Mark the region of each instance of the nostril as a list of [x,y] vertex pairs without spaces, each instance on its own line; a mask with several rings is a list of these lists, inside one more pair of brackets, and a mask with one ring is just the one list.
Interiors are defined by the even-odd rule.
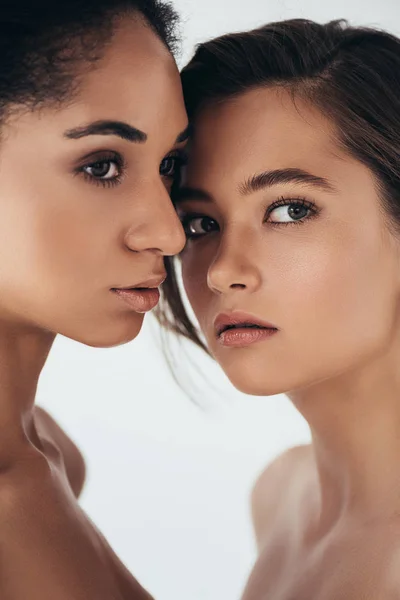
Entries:
[[234,283],[230,285],[231,288],[236,289],[242,289],[246,288],[245,284],[235,283]]

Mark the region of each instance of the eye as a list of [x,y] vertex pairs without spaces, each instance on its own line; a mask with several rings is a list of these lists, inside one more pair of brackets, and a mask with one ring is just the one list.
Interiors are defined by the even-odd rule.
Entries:
[[87,161],[75,170],[75,174],[81,174],[88,182],[107,187],[113,186],[118,184],[122,181],[124,173],[124,162],[122,156],[116,153],[107,152],[93,156],[90,162]]
[[213,219],[209,217],[202,215],[187,214],[180,218],[187,238],[189,239],[193,239],[201,237],[205,235],[219,230],[218,223]]
[[83,167],[83,171],[90,176],[99,179],[103,179],[107,180],[116,178],[120,175],[119,165],[117,165],[115,161],[109,160],[102,160]]
[[175,179],[179,176],[181,168],[187,163],[187,157],[185,153],[181,150],[169,155],[163,159],[160,165],[160,172],[161,176],[169,178]]
[[274,224],[281,224],[285,225],[292,224],[299,224],[317,214],[317,209],[315,204],[304,199],[286,199],[282,198],[270,206],[267,212],[267,222]]

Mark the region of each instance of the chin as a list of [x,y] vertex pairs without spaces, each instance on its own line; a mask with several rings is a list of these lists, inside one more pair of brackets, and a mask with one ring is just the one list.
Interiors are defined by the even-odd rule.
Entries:
[[139,334],[143,325],[144,315],[140,314],[135,314],[135,318],[126,319],[118,323],[103,322],[94,323],[90,323],[90,327],[83,328],[79,330],[75,327],[64,331],[59,331],[59,333],[73,340],[88,346],[96,348],[113,348],[133,341]]
[[256,396],[272,396],[288,392],[287,391],[287,386],[277,383],[279,382],[260,380],[250,380],[249,375],[244,374],[242,378],[238,373],[230,375],[226,370],[225,372],[227,376],[235,388],[244,394]]
[[249,366],[246,370],[246,366],[238,367],[234,365],[224,365],[220,362],[225,374],[236,389],[248,395],[259,396],[273,396],[281,394],[289,395],[300,390],[305,390],[322,383],[340,374],[340,371],[334,373],[308,372],[306,368],[300,369],[295,372],[288,373],[287,366],[285,363],[281,371],[276,367],[270,369],[272,370],[256,368]]
[[236,389],[248,395],[259,396],[272,396],[285,393],[302,383],[295,373],[288,372],[288,367],[285,361],[283,365],[271,364],[269,369],[265,360],[257,361],[253,358],[242,356],[237,356],[235,360],[229,360],[227,356],[222,360],[217,361],[222,368],[225,374]]

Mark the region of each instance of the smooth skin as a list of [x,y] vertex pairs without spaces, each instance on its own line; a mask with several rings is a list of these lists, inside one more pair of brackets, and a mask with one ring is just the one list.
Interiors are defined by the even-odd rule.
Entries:
[[[0,557],[0,598],[6,600],[148,600],[150,596],[122,564],[75,500],[84,483],[85,467],[79,451],[47,413],[33,407],[38,379],[57,332],[91,346],[110,347],[133,340],[139,333],[145,315],[134,311],[111,290],[116,287],[130,287],[150,280],[157,283],[165,276],[163,257],[180,252],[186,238],[168,195],[186,136],[187,123],[178,71],[174,60],[157,36],[138,16],[125,16],[119,20],[114,36],[96,68],[82,68],[78,97],[61,107],[16,112],[5,126],[0,147]],[[109,125],[95,135],[82,135],[89,124],[101,121],[124,122],[123,128]]]
[[[188,166],[176,205],[189,239],[182,255],[183,280],[187,294],[212,354],[235,386],[243,392],[255,395],[286,393],[311,427],[312,445],[289,450],[273,462],[261,476],[253,491],[252,506],[259,556],[242,600],[351,600],[400,598],[400,244],[380,201],[377,182],[370,170],[342,149],[335,126],[319,110],[299,98],[295,100],[282,88],[253,89],[238,97],[202,108],[195,119]],[[217,314],[243,311],[272,324],[278,330],[271,337],[244,347],[225,347],[216,336],[213,324]]]

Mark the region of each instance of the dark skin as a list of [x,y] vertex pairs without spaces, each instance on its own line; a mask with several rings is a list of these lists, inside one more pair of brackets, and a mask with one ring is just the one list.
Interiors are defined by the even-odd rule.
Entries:
[[34,426],[41,442],[42,447],[46,446],[46,454],[53,456],[53,460],[59,461],[60,467],[65,469],[65,476],[72,491],[76,498],[79,498],[84,486],[86,475],[86,468],[84,459],[78,447],[50,415],[43,408],[36,406],[34,409]]
[[136,286],[144,282],[157,287],[165,275],[163,257],[180,252],[186,239],[169,196],[178,151],[183,148],[187,126],[178,70],[174,60],[157,36],[136,16],[122,18],[101,61],[83,77],[78,97],[60,109],[16,112],[6,126],[0,149],[0,256],[1,297],[0,302],[0,556],[0,597],[4,600],[150,600],[150,596],[130,574],[76,501],[84,483],[85,465],[77,448],[47,413],[34,405],[38,380],[57,332],[91,346],[111,347],[134,339],[140,331],[145,310],[135,310],[114,293],[112,288]]

